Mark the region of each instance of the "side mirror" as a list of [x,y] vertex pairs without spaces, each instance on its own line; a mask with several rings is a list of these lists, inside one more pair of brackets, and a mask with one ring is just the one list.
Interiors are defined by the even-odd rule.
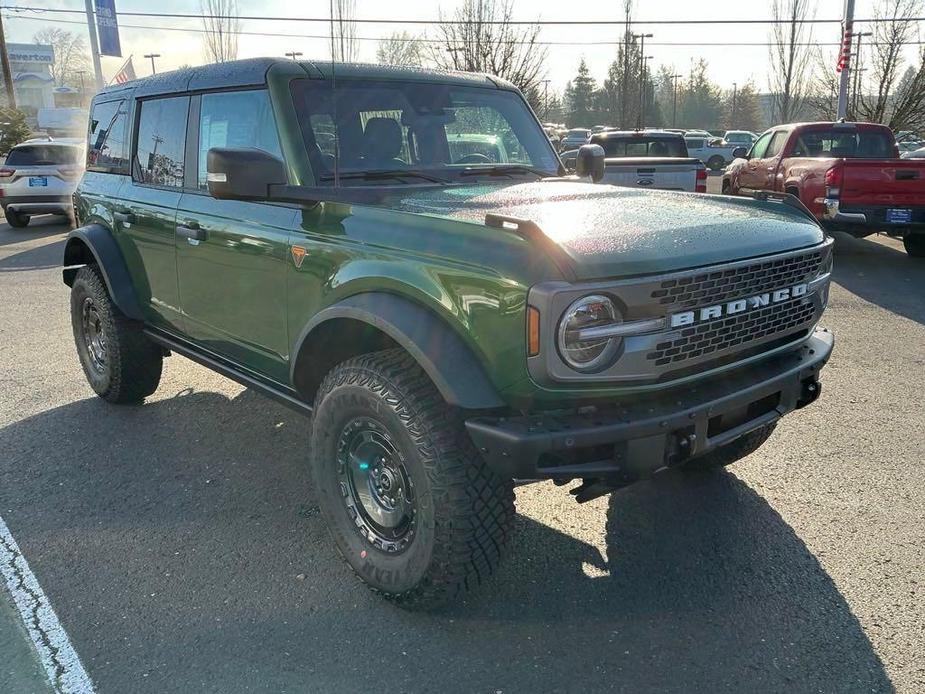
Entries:
[[218,199],[257,200],[266,200],[269,196],[269,187],[275,185],[284,185],[288,183],[288,177],[285,165],[280,159],[262,150],[246,148],[211,148],[207,154],[207,184],[210,195]]
[[733,159],[742,158],[747,158],[748,152],[748,148],[740,146],[735,148],[732,153]]
[[605,154],[604,150],[600,145],[590,144],[586,144],[579,148],[576,161],[576,174],[580,177],[585,177],[590,176],[593,182],[598,182],[603,178],[605,165]]

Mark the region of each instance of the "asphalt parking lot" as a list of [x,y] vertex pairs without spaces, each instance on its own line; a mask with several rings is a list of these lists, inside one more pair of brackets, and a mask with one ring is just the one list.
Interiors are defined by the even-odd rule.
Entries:
[[59,277],[65,227],[41,219],[24,231],[0,225],[0,511],[99,692],[201,692],[448,691],[481,692],[600,691],[920,692],[925,690],[925,445],[925,263],[908,258],[895,240],[837,238],[835,284],[825,322],[839,339],[819,403],[786,419],[766,447],[722,474],[669,474],[579,507],[560,489],[544,484],[519,489],[517,530],[511,554],[488,586],[448,612],[434,615],[405,613],[372,596],[346,569],[327,538],[306,473],[307,426],[303,418],[177,356],[167,360],[160,388],[143,407],[115,408],[95,398],[84,380],[72,346],[67,291]]

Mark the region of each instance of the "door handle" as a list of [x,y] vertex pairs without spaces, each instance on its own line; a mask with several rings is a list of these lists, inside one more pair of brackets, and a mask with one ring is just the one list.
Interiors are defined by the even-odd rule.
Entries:
[[206,240],[207,236],[206,230],[201,228],[196,222],[190,222],[186,224],[177,225],[176,230],[176,235],[186,238],[190,241],[201,241]]
[[128,212],[120,212],[118,211],[113,213],[114,220],[122,224],[123,228],[130,228],[132,224],[136,223],[136,217],[134,213]]

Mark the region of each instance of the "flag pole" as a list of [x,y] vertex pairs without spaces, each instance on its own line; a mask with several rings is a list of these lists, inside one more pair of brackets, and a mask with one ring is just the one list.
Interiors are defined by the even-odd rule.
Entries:
[[97,91],[103,88],[104,85],[101,64],[98,40],[95,22],[95,15],[93,7],[93,0],[85,0],[85,4],[92,59],[94,68]]

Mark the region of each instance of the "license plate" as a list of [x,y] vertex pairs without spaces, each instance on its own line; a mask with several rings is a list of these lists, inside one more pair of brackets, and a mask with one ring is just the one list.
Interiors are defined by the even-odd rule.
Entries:
[[886,212],[886,221],[889,223],[911,223],[912,219],[912,209],[894,208],[889,208]]
[[28,183],[29,187],[47,187],[47,177],[43,176],[37,177],[30,177]]

